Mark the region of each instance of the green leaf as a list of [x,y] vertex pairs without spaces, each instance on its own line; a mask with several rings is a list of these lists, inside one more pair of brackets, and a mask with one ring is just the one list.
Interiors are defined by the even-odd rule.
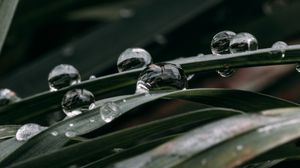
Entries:
[[17,131],[20,127],[19,125],[0,125],[0,140],[8,138],[14,137]]
[[[134,85],[136,83],[137,77],[141,69],[131,71],[108,75],[92,80],[85,81],[79,84],[71,86],[55,92],[45,92],[24,99],[17,103],[9,105],[0,109],[0,123],[4,124],[12,122],[17,123],[28,121],[33,118],[48,113],[60,110],[60,102],[64,93],[73,88],[84,88],[93,92],[97,99],[105,93],[111,92],[116,90],[122,88]],[[243,67],[264,65],[283,64],[295,63],[300,62],[300,45],[293,45],[286,48],[285,53],[285,58],[282,60],[281,52],[276,49],[268,48],[270,49],[263,49],[241,53],[226,55],[220,57],[209,55],[198,57],[192,57],[169,62],[181,64],[186,73],[195,73],[203,71],[212,70],[228,67]],[[23,109],[27,109],[29,113],[24,113]]]
[[[85,142],[68,147],[61,150],[55,151],[48,154],[43,155],[24,162],[25,163],[20,162],[16,167],[33,167],[38,165],[44,167],[50,166],[54,166],[47,163],[57,163],[55,166],[58,167],[62,167],[74,162],[82,160],[88,160],[88,158],[95,157],[107,156],[107,154],[110,154],[113,148],[128,148],[137,144],[145,139],[151,135],[161,133],[171,129],[186,126],[189,124],[197,122],[198,124],[206,122],[206,121],[240,113],[237,111],[228,109],[216,108],[209,109],[205,109],[183,114],[168,118],[162,119],[138,126],[130,128],[123,130],[99,137],[90,141]],[[71,154],[75,157],[69,158],[63,157]]]
[[[191,163],[186,161],[194,156],[211,148],[214,149],[215,153],[221,153],[224,158],[229,158],[229,152],[222,152],[226,149],[220,149],[215,147],[219,144],[226,141],[231,142],[238,138],[247,132],[254,130],[265,125],[269,125],[282,122],[289,121],[290,119],[299,117],[300,108],[286,108],[288,109],[271,110],[263,112],[263,115],[256,114],[252,114],[236,116],[218,121],[204,126],[194,130],[174,140],[160,146],[148,152],[127,160],[118,163],[114,166],[125,168],[137,168],[162,167],[166,168],[175,166],[182,163],[185,165],[187,163],[188,167],[192,165],[207,165],[207,159],[211,162],[208,167],[227,167],[215,160],[215,156],[211,156],[211,158],[205,158],[209,155],[203,153],[203,159],[193,159]],[[239,144],[235,144],[234,148],[235,152],[239,145],[243,145],[245,143],[239,142]],[[221,165],[210,165],[216,162]],[[236,155],[234,156],[237,158],[243,158]],[[254,135],[252,139],[257,139]],[[228,146],[222,145],[226,148]]]

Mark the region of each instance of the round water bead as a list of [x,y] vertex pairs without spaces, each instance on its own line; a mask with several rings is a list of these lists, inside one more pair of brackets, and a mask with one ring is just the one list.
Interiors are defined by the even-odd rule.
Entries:
[[47,128],[48,127],[43,127],[37,124],[31,123],[27,124],[26,124],[19,128],[16,133],[16,139],[19,141],[25,141],[31,138]]
[[83,112],[93,109],[95,106],[95,100],[94,96],[90,91],[83,89],[74,89],[69,91],[64,95],[64,96],[61,103],[63,111],[68,117],[72,117],[80,114]]
[[148,93],[149,91],[156,90],[181,89],[185,89],[187,86],[187,78],[183,70],[178,66],[174,64],[166,63],[161,63],[157,64],[152,64],[148,66],[140,73],[137,83],[136,88],[136,93]]
[[48,78],[49,88],[50,86],[50,91],[55,91],[64,87],[65,87],[79,83],[80,83],[81,79],[80,75],[77,69],[71,65],[63,64],[61,64],[53,68],[49,74]]
[[112,102],[108,102],[104,103],[100,109],[100,115],[102,119],[103,120],[108,123],[112,121],[114,119],[120,115],[120,110],[119,106],[116,103]]
[[283,59],[285,56],[285,50],[288,46],[289,45],[282,41],[278,41],[276,42],[272,45],[273,50],[274,49],[279,50],[280,53],[281,51],[282,57]]
[[134,69],[145,67],[150,64],[152,63],[152,58],[150,54],[145,50],[141,48],[131,48],[127,49],[123,52],[121,54],[118,59],[117,63],[118,71],[121,72]]
[[217,33],[213,38],[211,42],[211,52],[214,54],[228,54],[230,53],[229,46],[231,39],[237,34],[231,31],[222,31],[218,33]]
[[257,50],[258,46],[258,44],[257,40],[252,34],[248,33],[239,33],[233,37],[230,42],[230,52],[233,53],[237,53],[241,52]]
[[16,95],[17,94],[9,89],[5,88],[6,89],[0,89],[0,107],[5,105],[13,103],[18,101],[21,99]]

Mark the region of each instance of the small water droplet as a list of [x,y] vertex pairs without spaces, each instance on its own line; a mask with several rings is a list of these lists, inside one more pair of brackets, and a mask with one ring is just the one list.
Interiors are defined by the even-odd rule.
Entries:
[[174,90],[183,89],[187,87],[187,78],[183,70],[178,66],[174,64],[166,63],[161,63],[157,64],[152,64],[148,66],[140,73],[137,83],[136,88],[136,93],[149,93],[149,91],[160,90]]
[[272,46],[272,48],[280,51],[282,55],[281,57],[284,58],[285,56],[285,51],[288,46],[285,42],[281,41],[279,41],[275,42]]
[[242,145],[238,145],[237,147],[236,145],[236,150],[239,151],[243,150],[244,147]]
[[94,120],[96,119],[92,118],[88,120],[92,123],[96,121]]
[[114,147],[113,152],[118,153],[124,151],[124,149],[122,148],[115,148]]
[[72,138],[77,136],[75,132],[71,131],[67,131],[66,133],[65,131],[65,136],[69,138]]
[[100,113],[102,120],[103,120],[108,123],[112,121],[114,119],[119,116],[121,112],[119,107],[116,103],[112,102],[106,102],[108,103],[104,103],[100,109]]
[[125,103],[128,101],[125,99],[122,100],[124,104]]
[[121,72],[139,68],[143,68],[152,63],[152,58],[150,54],[145,50],[141,48],[131,48],[127,49],[123,52],[120,55],[117,62],[118,71]]
[[3,106],[4,106],[8,104],[14,103],[20,100],[20,98],[16,95],[17,94],[9,89],[5,88],[6,89],[0,89],[0,107]]
[[250,51],[257,50],[258,46],[258,44],[257,40],[252,34],[248,33],[239,33],[233,37],[230,41],[229,48],[231,53],[236,53]]
[[197,54],[198,57],[201,57],[206,56],[202,53]]
[[48,127],[43,127],[37,124],[29,123],[30,124],[26,124],[19,128],[17,132],[16,133],[16,139],[19,141],[24,141],[28,140],[39,133],[47,128]]
[[89,80],[97,79],[96,78],[96,76],[95,75],[91,75],[89,78]]
[[52,130],[51,135],[56,136],[58,135],[58,132],[57,131],[53,131]]
[[300,64],[297,64],[296,67],[297,72],[300,72]]
[[217,73],[222,77],[228,77],[232,76],[235,71],[234,69],[228,68],[224,68],[226,69],[217,70]]
[[81,78],[79,73],[78,70],[71,65],[62,64],[53,68],[49,74],[48,79],[48,80],[50,91],[56,91],[59,89],[76,84],[81,82]]
[[211,42],[211,52],[214,54],[220,55],[225,54],[229,54],[230,52],[229,47],[231,39],[237,34],[231,31],[222,31],[218,33],[213,37],[213,38]]
[[63,111],[68,117],[73,117],[89,110],[95,107],[94,102],[95,104],[95,99],[93,94],[89,91],[84,89],[74,89],[69,91],[63,96],[62,103],[61,103]]
[[72,127],[75,125],[72,123],[70,123],[69,126]]

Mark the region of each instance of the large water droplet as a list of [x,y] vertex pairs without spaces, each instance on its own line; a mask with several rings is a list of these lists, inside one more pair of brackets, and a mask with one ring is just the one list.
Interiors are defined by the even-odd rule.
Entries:
[[145,50],[140,48],[131,48],[127,49],[123,52],[121,54],[118,59],[117,64],[117,65],[119,72],[121,72],[138,68],[146,67],[147,65],[151,64],[152,60],[152,58],[150,54]]
[[136,93],[148,93],[149,91],[158,90],[166,90],[183,89],[187,87],[187,78],[183,70],[178,66],[174,64],[166,63],[161,63],[157,64],[152,64],[150,65],[141,72],[138,79],[136,87]]
[[252,34],[248,33],[239,33],[233,37],[230,42],[230,52],[233,53],[237,53],[241,52],[257,50],[258,46],[258,44],[257,40]]
[[104,103],[100,109],[100,115],[103,120],[108,123],[109,122],[110,122],[114,119],[119,116],[121,112],[119,107],[116,103],[112,102],[106,102],[108,103]]
[[211,42],[211,52],[214,54],[228,54],[230,53],[229,46],[231,39],[237,34],[231,31],[222,31],[218,33],[217,33],[213,38]]
[[77,69],[75,68],[71,65],[62,64],[53,68],[49,74],[48,79],[48,80],[50,91],[55,91],[64,87],[65,87],[79,83],[80,83],[81,79],[80,75]]
[[46,127],[43,127],[37,124],[29,123],[30,124],[26,124],[19,128],[17,132],[16,133],[16,139],[19,141],[25,141],[31,138],[36,135],[42,131],[46,129]]
[[279,41],[275,42],[272,46],[272,48],[280,51],[282,55],[282,58],[286,57],[285,56],[285,51],[288,46],[285,42],[281,41]]
[[68,91],[63,97],[61,105],[64,112],[68,117],[72,117],[80,114],[83,112],[93,109],[95,106],[95,100],[94,96],[90,91],[83,89],[75,89]]
[[0,89],[0,107],[5,105],[13,103],[18,101],[21,99],[16,95],[17,94],[9,89],[5,88],[6,89]]

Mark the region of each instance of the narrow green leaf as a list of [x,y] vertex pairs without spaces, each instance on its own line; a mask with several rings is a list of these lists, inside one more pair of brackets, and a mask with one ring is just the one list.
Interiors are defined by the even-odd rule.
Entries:
[[0,125],[0,140],[8,138],[14,137],[17,131],[20,127],[19,125]]

